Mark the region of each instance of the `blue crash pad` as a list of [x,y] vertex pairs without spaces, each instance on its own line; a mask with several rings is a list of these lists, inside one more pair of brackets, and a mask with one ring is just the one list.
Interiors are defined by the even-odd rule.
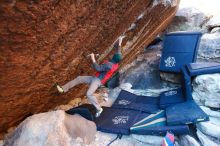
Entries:
[[205,62],[207,63],[191,63],[186,65],[188,73],[191,76],[193,76],[205,74],[220,73],[220,63],[210,62],[211,63]]
[[165,111],[162,110],[155,114],[147,115],[144,118],[145,113],[140,113],[142,114],[138,117],[142,117],[141,119],[137,119],[135,123],[130,129],[131,133],[136,134],[149,135],[165,135],[167,131],[169,131],[173,133],[178,135],[179,134],[187,134],[189,133],[189,129],[187,125],[169,126],[166,125],[166,122]]
[[141,128],[137,130],[131,130],[132,135],[133,134],[148,135],[156,135],[165,136],[167,132],[168,131],[176,135],[182,135],[189,134],[189,129],[188,125],[177,125],[175,126],[161,126],[151,127],[145,128]]
[[166,91],[162,93],[161,92],[160,98],[160,102],[159,104],[161,109],[163,109],[169,106],[175,105],[175,104],[184,102],[185,101],[185,97],[183,95],[182,89],[180,88],[172,90],[169,91]]
[[165,35],[164,40],[162,55],[159,68],[162,71],[171,72],[175,72],[179,73],[182,66],[189,63],[194,62],[195,62],[197,54],[198,46],[199,46],[200,38],[202,34],[199,32],[176,32],[172,33],[169,33]]
[[194,100],[190,100],[183,103],[177,104],[173,106],[166,108],[167,125],[179,125],[195,123],[203,121],[208,121],[209,119],[208,115],[196,104]]
[[188,100],[193,100],[192,93],[191,77],[188,73],[187,68],[186,70],[186,66],[184,66],[181,68],[182,74],[182,78],[183,76],[182,83],[182,87],[183,93],[187,101]]
[[136,119],[137,118],[138,118],[141,112],[139,111],[124,109],[113,108],[103,107],[104,110],[103,111],[99,117],[95,120],[97,126],[97,130],[104,132],[111,133],[121,134],[128,135],[130,134],[130,128],[134,123]]
[[150,113],[155,113],[159,111],[159,97],[143,96],[139,96],[124,90],[122,90],[116,100],[112,106],[114,108],[116,108],[129,109],[142,111]]

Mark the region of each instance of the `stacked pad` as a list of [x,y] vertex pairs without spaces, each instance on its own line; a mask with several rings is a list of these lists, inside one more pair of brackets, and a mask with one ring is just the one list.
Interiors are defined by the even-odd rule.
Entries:
[[[165,112],[166,111],[162,110],[158,112],[159,113],[149,115],[140,119],[136,120],[135,124],[130,128],[131,132],[131,133],[136,134],[149,135],[165,135],[167,131],[169,131],[173,133],[178,135],[181,134],[187,134],[189,133],[189,129],[187,125],[168,126],[167,127],[166,120]],[[140,116],[140,117],[145,114],[143,112]]]
[[166,91],[162,93],[161,92],[160,99],[160,107],[161,109],[165,109],[167,107],[174,105],[178,103],[181,103],[185,101],[185,97],[183,96],[182,89],[180,88],[172,90],[169,91]]
[[124,90],[122,90],[119,95],[117,99],[112,106],[114,108],[119,108],[126,109],[137,110],[149,113],[155,113],[159,111],[159,104],[158,106],[159,101],[159,97],[143,96],[139,96]]

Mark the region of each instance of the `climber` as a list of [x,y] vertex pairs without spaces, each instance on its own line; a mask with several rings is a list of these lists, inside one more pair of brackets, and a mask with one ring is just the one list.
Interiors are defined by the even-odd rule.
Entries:
[[91,58],[93,65],[94,69],[98,72],[94,75],[96,76],[78,76],[78,77],[62,86],[56,85],[57,90],[61,93],[65,93],[66,92],[70,89],[79,84],[81,84],[85,83],[90,85],[88,90],[87,91],[86,95],[88,98],[89,102],[93,104],[96,108],[97,112],[96,113],[96,117],[100,117],[99,116],[103,110],[97,100],[95,96],[93,96],[93,94],[97,89],[99,87],[107,82],[117,70],[118,68],[118,64],[121,60],[122,59],[121,52],[121,47],[122,41],[125,36],[120,36],[119,38],[114,45],[115,53],[111,60],[107,61],[100,65],[96,63],[95,54],[93,53],[89,55]]

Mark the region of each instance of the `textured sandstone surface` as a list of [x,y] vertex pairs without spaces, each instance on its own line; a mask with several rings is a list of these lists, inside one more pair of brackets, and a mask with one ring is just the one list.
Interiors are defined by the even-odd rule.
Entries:
[[33,114],[49,110],[59,105],[68,103],[72,98],[83,98],[86,86],[81,86],[64,95],[56,95],[53,89],[53,85],[57,82],[63,84],[79,75],[92,75],[94,71],[90,67],[90,63],[84,56],[92,52],[102,54],[98,61],[102,62],[111,52],[111,46],[115,40],[135,22],[135,27],[131,30],[126,32],[127,37],[123,43],[124,47],[123,52],[124,59],[120,66],[123,66],[132,61],[149,42],[168,25],[175,14],[179,0],[169,0],[169,3],[163,0],[156,1],[146,0],[138,0],[134,1],[122,0],[104,0],[100,1],[96,0],[66,0],[30,1],[20,1],[13,0],[9,1],[0,1],[0,8],[0,82],[0,133],[7,131],[8,128],[17,124],[27,117]]
[[77,139],[78,138],[82,139],[85,144],[83,145],[91,143],[95,138],[96,131],[96,127],[95,123],[84,118],[79,115],[69,115],[64,112],[65,111],[57,110],[59,111],[55,111],[37,114],[30,117],[25,120],[16,128],[14,132],[7,136],[7,137],[4,141],[5,146],[71,146],[76,145]]

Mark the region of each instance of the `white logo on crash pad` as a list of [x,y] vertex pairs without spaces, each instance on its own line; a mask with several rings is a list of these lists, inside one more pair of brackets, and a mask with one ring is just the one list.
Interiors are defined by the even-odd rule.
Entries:
[[112,119],[112,120],[115,125],[120,124],[126,124],[129,118],[128,116],[117,116]]
[[166,68],[167,67],[174,67],[176,63],[175,57],[173,57],[169,56],[168,58],[164,60]]
[[120,100],[118,103],[118,104],[123,105],[127,105],[131,103],[130,101],[124,100]]
[[171,96],[177,94],[177,91],[168,91],[170,92],[166,92],[165,95],[166,96]]

